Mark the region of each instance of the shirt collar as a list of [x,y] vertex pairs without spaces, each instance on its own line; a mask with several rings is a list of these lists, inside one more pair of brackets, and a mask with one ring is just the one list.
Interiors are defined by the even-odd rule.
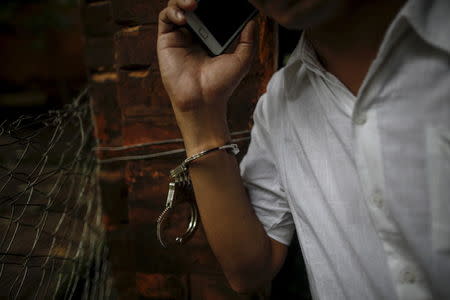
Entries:
[[[410,25],[424,41],[435,47],[450,53],[450,19],[449,15],[450,11],[450,0],[409,0],[401,10],[395,19],[394,22],[403,17],[407,20]],[[296,48],[289,59],[288,64],[296,60],[301,60],[306,67],[319,75],[323,75],[325,71],[323,67],[320,63],[312,47],[305,37],[304,31]]]
[[313,47],[306,37],[305,32],[302,32],[300,40],[296,48],[289,59],[288,64],[296,60],[298,60],[311,72],[322,78],[331,84],[339,88],[342,88],[347,91],[347,90],[339,80],[325,69],[319,60],[317,55]]
[[401,10],[400,15],[404,16],[411,26],[424,41],[435,47],[450,53],[450,4],[450,0],[409,0]]
[[326,73],[326,71],[320,62],[315,51],[305,35],[305,32],[303,31],[299,42],[297,47],[295,51],[292,55],[292,58],[301,60],[304,65],[311,71],[317,74],[317,75],[322,76]]

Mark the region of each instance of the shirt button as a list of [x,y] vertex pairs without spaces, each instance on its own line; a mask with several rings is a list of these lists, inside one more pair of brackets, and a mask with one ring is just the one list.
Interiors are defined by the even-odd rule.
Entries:
[[367,121],[367,117],[365,113],[361,112],[362,113],[357,114],[354,120],[354,123],[357,125],[364,125]]
[[380,209],[382,209],[384,205],[384,200],[380,192],[375,192],[372,198],[374,205]]
[[401,283],[410,284],[414,284],[416,281],[417,280],[416,275],[414,271],[408,268],[404,270],[403,270],[401,274],[400,279]]

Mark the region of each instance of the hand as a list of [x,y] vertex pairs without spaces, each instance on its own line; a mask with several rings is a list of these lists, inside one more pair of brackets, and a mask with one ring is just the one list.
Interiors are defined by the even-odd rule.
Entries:
[[176,114],[200,111],[216,111],[222,114],[226,114],[226,103],[234,90],[248,71],[255,51],[255,44],[256,26],[254,21],[249,22],[243,31],[237,45],[232,52],[215,57],[209,57],[207,53],[194,39],[192,35],[187,29],[182,27],[186,22],[185,11],[194,11],[197,5],[196,0],[170,0],[167,8],[160,13],[159,20],[157,52],[162,79],[171,101]]

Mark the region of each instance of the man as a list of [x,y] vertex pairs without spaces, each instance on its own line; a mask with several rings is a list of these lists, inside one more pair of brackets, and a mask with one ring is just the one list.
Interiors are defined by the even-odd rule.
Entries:
[[[217,151],[199,159],[189,169],[207,238],[232,287],[239,292],[250,291],[270,281],[282,264],[294,230],[298,232],[314,299],[450,299],[450,175],[449,171],[450,151],[450,2],[446,0],[377,1],[327,0],[252,0],[256,7],[286,27],[305,30],[303,35],[287,66],[274,75],[265,94],[256,107],[249,151],[239,167],[234,157],[224,151]],[[226,102],[249,68],[255,46],[253,21],[246,27],[234,52],[211,59],[181,26],[187,23],[183,12],[195,10],[195,0],[174,0],[160,14],[158,51],[161,73],[183,136],[188,156],[229,143],[230,137],[226,121]]]

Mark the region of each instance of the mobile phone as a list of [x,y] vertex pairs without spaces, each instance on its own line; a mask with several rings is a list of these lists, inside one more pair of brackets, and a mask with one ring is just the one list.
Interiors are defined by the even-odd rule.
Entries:
[[212,55],[221,55],[226,49],[240,33],[248,22],[256,15],[257,11],[247,0],[198,0],[196,11],[186,13],[187,23],[190,28],[199,38],[207,48]]

